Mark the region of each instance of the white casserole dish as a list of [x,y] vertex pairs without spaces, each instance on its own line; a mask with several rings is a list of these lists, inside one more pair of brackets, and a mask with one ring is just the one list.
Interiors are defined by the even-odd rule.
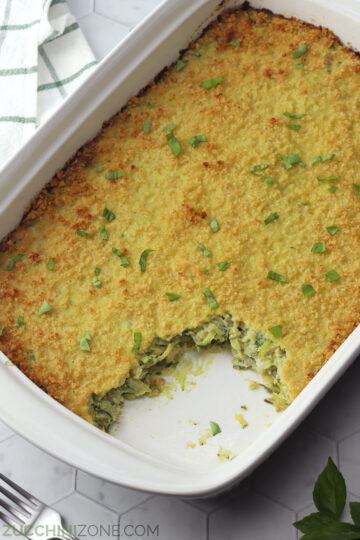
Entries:
[[[102,478],[130,487],[153,492],[185,496],[201,496],[213,494],[246,476],[277,447],[303,419],[351,363],[360,351],[360,330],[359,326],[344,343],[286,411],[280,414],[263,401],[264,391],[248,392],[248,378],[257,378],[253,373],[237,372],[232,369],[229,353],[219,354],[191,392],[177,392],[172,401],[163,396],[153,401],[143,399],[126,404],[119,429],[112,435],[105,434],[70,412],[47,395],[29,380],[0,352],[1,389],[0,398],[0,418],[21,435],[48,452],[76,467]],[[216,15],[220,0],[165,0],[101,63],[90,78],[6,165],[0,174],[0,237],[5,236],[21,219],[25,206],[51,177],[78,148],[97,133],[102,122],[117,111],[164,67],[176,59],[178,54],[209,20]],[[283,0],[254,0],[251,5],[326,26],[335,32],[343,41],[356,49],[360,49],[360,2],[356,0],[305,0],[298,2]],[[187,447],[186,442],[196,442],[208,426],[209,419],[218,421],[223,432],[203,446]],[[234,420],[234,412],[240,412],[241,403],[247,403],[249,428],[242,431]],[[236,459],[220,463],[216,456],[218,444],[239,455]],[[191,420],[199,421],[199,425],[194,425]],[[235,1],[228,5],[241,4]]]

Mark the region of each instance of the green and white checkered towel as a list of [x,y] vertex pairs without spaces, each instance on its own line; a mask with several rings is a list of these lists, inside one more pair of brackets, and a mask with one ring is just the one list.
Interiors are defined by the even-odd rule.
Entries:
[[7,160],[34,132],[37,126],[41,124],[91,72],[97,62],[74,17],[70,14],[65,0],[0,0],[0,169]]

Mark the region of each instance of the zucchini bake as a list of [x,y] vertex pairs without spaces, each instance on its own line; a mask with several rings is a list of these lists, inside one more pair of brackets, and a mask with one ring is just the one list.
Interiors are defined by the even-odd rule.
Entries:
[[262,374],[274,404],[281,409],[291,402],[359,323],[360,296],[360,60],[354,52],[343,46],[329,30],[247,7],[224,12],[177,60],[106,124],[94,140],[85,145],[49,183],[28,208],[19,227],[2,241],[0,253],[0,347],[10,360],[47,393],[80,416],[107,431],[119,416],[124,400],[156,392],[161,386],[161,367],[177,362],[184,350],[217,346],[230,346],[235,368],[253,368]]

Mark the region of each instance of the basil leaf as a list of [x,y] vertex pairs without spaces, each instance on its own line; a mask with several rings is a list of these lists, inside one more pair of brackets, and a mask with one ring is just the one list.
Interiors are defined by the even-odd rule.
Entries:
[[49,270],[53,270],[54,266],[54,260],[51,258],[49,258],[47,265],[47,269]]
[[359,196],[360,186],[357,184],[353,184],[353,192],[354,196],[358,197]]
[[280,154],[280,157],[282,161],[285,168],[286,169],[291,169],[293,165],[298,164],[302,167],[305,167],[306,165],[298,154],[296,154],[290,153],[286,155]]
[[209,274],[209,270],[207,268],[203,268],[203,273],[207,275]]
[[85,333],[83,337],[81,338],[80,343],[80,350],[81,350],[89,352],[91,351],[89,343],[92,339],[89,333]]
[[166,135],[168,143],[169,146],[175,158],[176,157],[180,154],[181,148],[179,141],[176,138],[174,134],[171,132]]
[[196,246],[203,252],[203,256],[206,257],[211,255],[211,253],[205,246],[200,243],[197,243]]
[[210,289],[207,288],[202,291],[208,302],[210,309],[215,309],[219,307],[217,302],[214,297]]
[[301,125],[295,124],[287,124],[287,126],[289,129],[297,131],[298,130],[301,128]]
[[222,77],[216,77],[202,82],[201,85],[202,88],[207,89],[208,89],[217,85],[223,81],[225,79]]
[[304,54],[308,51],[307,45],[305,43],[297,48],[291,51],[292,57],[295,58],[293,59],[298,58]]
[[233,259],[229,259],[228,261],[221,262],[216,264],[218,267],[220,271],[226,271],[228,267],[228,266],[232,261],[233,263]]
[[101,172],[105,169],[104,168],[102,165],[99,165],[96,170],[96,172],[100,173]]
[[340,177],[337,175],[333,175],[322,179],[323,178],[317,177],[317,180],[322,183],[324,183],[330,180],[336,180]]
[[220,427],[216,422],[210,421],[210,427],[212,436],[214,436],[221,432],[221,428]]
[[279,281],[284,283],[288,283],[288,282],[287,278],[273,271],[269,271],[267,277],[269,279]]
[[304,67],[304,65],[302,61],[298,61],[294,62],[294,65],[300,69],[303,69]]
[[333,282],[339,280],[341,276],[334,270],[330,270],[324,275],[326,275],[326,279],[330,282]]
[[279,218],[279,216],[276,212],[270,215],[264,220],[264,224],[266,225],[275,220]]
[[165,293],[167,297],[168,297],[170,301],[174,301],[180,298],[180,295],[175,293],[167,292]]
[[81,229],[76,229],[76,234],[81,237],[90,237],[94,235],[90,233],[88,233],[85,231],[79,230]]
[[102,239],[107,240],[109,239],[108,234],[105,228],[105,225],[100,225],[99,228],[99,232],[102,238]]
[[25,327],[24,318],[23,316],[19,316],[16,323],[14,324],[15,325],[13,326],[18,328],[22,325],[24,325]]
[[116,179],[126,176],[126,174],[123,170],[119,169],[118,170],[112,171],[105,174],[105,178],[109,180]]
[[304,296],[306,297],[311,295],[315,293],[315,291],[312,285],[310,284],[303,284],[302,287],[302,291]]
[[125,254],[117,249],[113,247],[112,250],[112,252],[120,258],[122,262],[121,266],[126,267],[130,265],[130,263]]
[[313,494],[313,498],[315,505],[319,511],[336,519],[339,519],[345,506],[346,496],[346,485],[342,475],[330,457],[329,456],[327,465],[319,476],[315,484]]
[[266,184],[270,185],[271,187],[273,184],[273,179],[270,177],[266,177],[264,180]]
[[143,132],[147,134],[151,131],[150,130],[152,122],[149,120],[148,120],[144,122],[143,128]]
[[331,226],[326,227],[326,228],[329,233],[329,234],[334,235],[335,235],[338,230],[338,227],[335,225]]
[[15,265],[21,258],[25,256],[25,254],[19,253],[11,260],[7,268],[10,272],[12,270]]
[[102,216],[109,222],[113,221],[115,218],[115,214],[105,207],[104,207]]
[[269,332],[274,336],[272,337],[278,338],[280,336],[282,329],[282,325],[276,325],[276,326],[269,328]]
[[195,148],[196,148],[199,143],[202,142],[207,142],[208,140],[206,135],[198,135],[191,137],[189,140],[189,144]]
[[210,224],[210,227],[211,229],[214,233],[219,231],[220,229],[217,219],[213,219]]
[[146,268],[147,258],[150,253],[154,251],[153,249],[147,249],[143,251],[140,257],[139,264],[140,264],[141,272],[145,272]]
[[311,249],[311,252],[316,253],[321,253],[325,252],[326,249],[325,244],[324,242],[317,242],[319,243],[314,243]]
[[297,113],[283,112],[282,114],[285,116],[290,117],[295,119],[299,119],[305,116],[305,113]]
[[96,278],[98,277],[93,277],[92,279],[92,283],[95,287],[100,288],[102,287],[102,282],[98,279]]
[[234,39],[230,41],[230,45],[235,46],[233,47],[237,47],[241,46],[241,41],[238,39]]
[[360,540],[360,532],[350,524],[335,522],[331,525],[317,530],[313,532],[308,533],[302,536],[300,540]]
[[333,186],[329,188],[328,187],[328,191],[331,193],[335,193],[337,191],[338,187],[339,186]]
[[177,72],[181,71],[187,64],[187,61],[183,61],[182,59],[178,59],[176,63],[175,68]]
[[135,332],[134,335],[134,345],[132,349],[132,351],[134,354],[138,354],[140,350],[141,344],[142,335],[141,332]]
[[332,160],[336,155],[337,154],[327,154],[325,155],[321,155],[317,156],[311,160],[311,164],[314,164],[318,162],[324,162],[328,160]]
[[260,164],[252,166],[250,170],[251,174],[255,175],[256,176],[261,176],[261,173],[256,172],[262,170],[263,170],[268,168],[268,164]]
[[38,314],[39,316],[44,314],[52,310],[52,308],[46,300],[45,299],[39,310]]
[[173,123],[170,124],[165,127],[164,126],[163,132],[165,133],[173,131],[176,127],[177,126]]
[[2,336],[3,332],[6,327],[6,325],[2,325],[0,328],[0,338]]
[[360,527],[360,502],[350,502],[349,504],[351,516],[354,522],[357,527]]
[[300,520],[292,524],[297,528],[297,529],[304,533],[310,533],[322,528],[330,525],[334,523],[334,518],[327,515],[319,512],[315,512],[317,513],[312,513]]

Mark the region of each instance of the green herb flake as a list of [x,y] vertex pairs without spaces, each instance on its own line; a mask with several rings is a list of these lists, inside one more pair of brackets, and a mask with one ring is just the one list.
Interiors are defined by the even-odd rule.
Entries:
[[270,328],[269,327],[269,331],[273,336],[275,338],[279,338],[280,334],[281,336],[282,329],[282,325],[277,325]]
[[357,184],[353,184],[353,192],[354,196],[358,197],[359,196],[360,186]]
[[285,169],[289,169],[293,167],[293,166],[297,164],[301,166],[302,167],[306,167],[306,165],[298,154],[297,154],[290,153],[286,155],[280,154],[280,157],[285,168]]
[[328,160],[332,160],[336,155],[337,154],[327,154],[325,155],[321,155],[317,156],[311,160],[311,164],[314,164],[318,162],[324,162]]
[[166,133],[173,131],[176,127],[177,126],[173,123],[170,123],[170,124],[163,128],[163,132]]
[[294,59],[298,58],[304,54],[308,51],[307,45],[305,43],[297,48],[292,50],[291,52],[292,56]]
[[201,82],[201,87],[205,89],[208,89],[217,85],[223,81],[225,79],[222,77],[218,77],[214,78]]
[[264,180],[267,185],[272,186],[273,184],[273,178],[269,177],[266,177]]
[[325,183],[332,180],[336,180],[340,177],[337,175],[332,175],[325,178],[323,178],[317,177],[317,180],[322,183]]
[[210,227],[211,229],[214,233],[219,231],[220,229],[217,219],[213,219],[210,224]]
[[261,176],[261,173],[260,173],[256,171],[264,170],[268,168],[268,164],[264,163],[266,164],[260,164],[252,166],[250,170],[251,174],[255,175],[256,176]]
[[49,270],[53,270],[54,268],[54,262],[53,258],[49,258],[47,265],[47,269]]
[[234,46],[235,47],[240,47],[241,45],[241,41],[238,39],[234,39],[230,41],[230,45]]
[[273,271],[269,271],[267,277],[269,279],[285,283],[289,283],[288,282],[287,278]]
[[0,328],[0,338],[2,336],[3,332],[6,327],[6,325],[2,325]]
[[220,427],[216,422],[210,421],[210,428],[212,436],[214,436],[221,432],[221,428]]
[[100,288],[102,287],[102,283],[97,277],[93,277],[92,279],[92,283],[95,287]]
[[180,154],[181,148],[179,141],[176,138],[174,134],[171,132],[166,135],[168,143],[169,146],[175,158],[176,157]]
[[300,68],[298,69],[303,69],[304,67],[304,65],[302,61],[297,61],[295,62],[294,63],[295,67]]
[[321,253],[325,252],[326,249],[325,244],[324,242],[317,242],[319,243],[314,243],[311,249],[311,252],[316,253]]
[[96,267],[94,270],[94,274],[97,276],[100,274],[101,270],[100,268]]
[[146,102],[146,106],[149,108],[154,108],[154,105],[150,102]]
[[102,216],[109,222],[113,221],[115,218],[115,214],[105,207],[104,207]]
[[81,229],[76,229],[76,234],[81,237],[90,237],[94,235],[85,231],[79,230]]
[[24,319],[24,317],[23,316],[19,316],[16,323],[15,322],[14,327],[18,328],[23,325],[25,326]]
[[105,227],[105,225],[100,225],[99,228],[99,232],[102,239],[107,240],[108,240],[109,237]]
[[289,129],[297,131],[298,130],[301,128],[301,125],[295,124],[287,124],[287,126]]
[[121,266],[126,267],[130,265],[130,263],[125,254],[119,250],[113,247],[112,250],[113,253],[120,258],[122,262]]
[[19,253],[11,260],[7,268],[10,272],[11,271],[17,262],[25,256],[25,254],[21,253]]
[[326,230],[330,233],[328,234],[335,235],[338,231],[338,227],[335,225],[331,226],[326,227]]
[[208,140],[206,135],[198,135],[191,137],[189,140],[189,144],[194,148],[196,148],[199,143],[202,142],[207,142]]
[[215,309],[219,307],[217,302],[214,297],[210,289],[207,288],[202,291],[208,302],[210,309]]
[[148,120],[144,122],[143,128],[143,132],[146,134],[147,134],[151,131],[150,130],[152,123],[150,120]]
[[328,187],[328,191],[331,193],[335,193],[338,189],[338,186],[333,186],[329,188]]
[[115,180],[119,178],[127,176],[126,175],[126,174],[123,170],[119,169],[118,170],[112,171],[105,174],[105,178],[109,180]]
[[264,220],[264,224],[266,225],[279,218],[279,215],[275,212],[270,215]]
[[304,284],[300,287],[302,287],[302,291],[304,296],[306,297],[311,295],[315,293],[315,291],[312,285],[310,284]]
[[180,297],[180,295],[175,293],[167,292],[166,291],[166,296],[168,297],[171,302],[179,299]]
[[52,310],[52,308],[46,300],[45,299],[38,312],[38,314],[39,316],[44,314]]
[[102,165],[99,165],[96,170],[97,173],[103,172],[104,168]]
[[142,336],[141,332],[135,332],[134,335],[134,344],[132,350],[132,351],[134,354],[138,354],[140,350],[141,344]]
[[85,333],[83,337],[81,338],[80,343],[80,350],[90,352],[91,350],[90,346],[89,341],[93,340],[92,339],[89,333]]
[[220,271],[226,271],[228,267],[228,266],[232,261],[233,263],[233,259],[229,259],[228,261],[221,262],[216,264],[218,267]]
[[203,252],[203,256],[206,257],[210,256],[211,254],[211,253],[205,246],[200,243],[197,243],[196,246]]
[[203,268],[203,273],[207,275],[209,274],[209,270],[207,268]]
[[187,64],[187,61],[183,61],[182,59],[178,59],[176,63],[175,68],[177,72],[181,71]]
[[334,270],[330,270],[325,274],[326,276],[327,281],[328,281],[331,283],[338,280],[341,276]]
[[140,257],[139,264],[140,264],[141,272],[145,272],[146,270],[147,258],[150,253],[154,251],[153,249],[147,249],[143,251]]
[[287,117],[293,118],[295,119],[299,119],[305,116],[305,113],[297,113],[283,112],[282,114]]

